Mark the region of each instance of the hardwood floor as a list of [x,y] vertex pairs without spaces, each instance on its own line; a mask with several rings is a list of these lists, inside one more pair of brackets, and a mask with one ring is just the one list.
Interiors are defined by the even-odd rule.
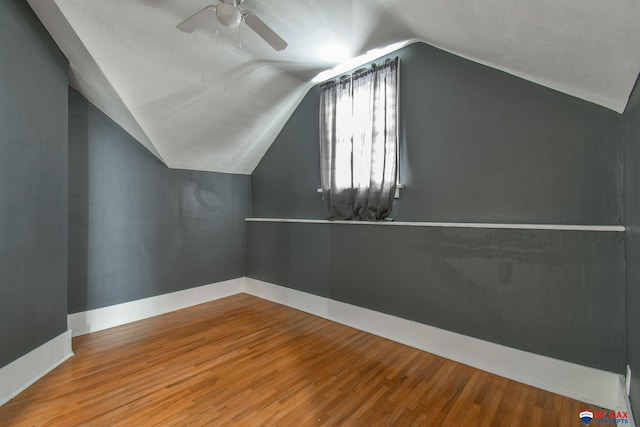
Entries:
[[506,379],[286,307],[247,295],[242,294],[74,339],[73,344],[76,355],[0,409],[0,426],[75,426],[230,425],[307,426],[318,425],[363,426],[582,426],[577,414],[584,408],[601,409]]

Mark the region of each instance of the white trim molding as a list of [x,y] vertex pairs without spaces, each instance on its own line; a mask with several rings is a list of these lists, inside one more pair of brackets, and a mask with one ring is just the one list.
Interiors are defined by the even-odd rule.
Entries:
[[0,368],[0,407],[23,391],[68,359],[73,356],[71,341],[71,330],[66,331],[12,362]]
[[621,388],[624,394],[624,381],[621,375],[552,358],[516,349],[444,330],[438,328],[322,297],[253,279],[247,278],[245,285],[246,293],[281,304],[431,353],[510,379],[591,404],[611,409],[626,411],[626,405],[621,399]]
[[341,302],[254,279],[244,277],[222,282],[70,315],[69,324],[75,336],[108,328],[233,295],[242,292],[296,309],[425,351],[510,379],[594,405],[631,413],[622,375],[528,352],[497,344]]
[[68,315],[68,324],[74,337],[106,329],[192,306],[233,295],[242,292],[244,278],[239,278],[160,295],[124,303],[91,310]]
[[633,414],[632,407],[627,389],[626,384],[625,378],[621,376],[621,382],[619,390],[620,390],[619,403],[620,401],[619,407],[620,406],[619,410],[627,413],[629,422],[628,424],[623,424],[619,423],[619,425],[629,425],[633,427],[636,426]]
[[588,231],[603,232],[625,232],[625,227],[621,225],[574,225],[552,224],[520,224],[498,223],[461,223],[439,222],[419,222],[381,221],[348,221],[338,220],[334,221],[311,219],[293,219],[271,218],[245,218],[245,222],[265,222],[288,223],[325,224],[359,225],[362,226],[398,226],[421,227],[462,228],[503,229],[540,230]]

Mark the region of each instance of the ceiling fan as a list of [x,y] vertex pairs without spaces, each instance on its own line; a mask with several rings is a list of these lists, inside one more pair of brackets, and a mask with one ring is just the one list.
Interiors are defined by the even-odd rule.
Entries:
[[210,20],[215,18],[220,24],[230,28],[237,28],[242,21],[277,51],[283,51],[289,44],[284,40],[251,11],[240,9],[240,5],[245,0],[220,0],[216,5],[208,5],[176,26],[181,31],[190,33],[199,28],[206,25]]

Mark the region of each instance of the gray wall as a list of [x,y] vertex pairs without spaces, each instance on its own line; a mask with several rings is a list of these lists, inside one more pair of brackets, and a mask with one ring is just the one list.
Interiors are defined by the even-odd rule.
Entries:
[[244,276],[244,219],[249,213],[249,190],[250,180],[249,176],[169,169],[132,137],[75,91],[70,90],[69,139],[69,312],[73,313]]
[[247,276],[513,347],[610,371],[622,372],[624,365],[624,247],[622,232],[553,231],[321,224],[247,222]]
[[640,313],[638,309],[640,305],[640,82],[636,82],[636,86],[624,113],[625,136],[625,204],[626,246],[627,291],[627,362],[632,368],[631,399],[636,420],[640,417]]
[[67,298],[67,100],[68,93],[67,63],[25,1],[0,1],[0,368],[48,341],[66,330]]
[[[429,221],[586,224],[622,224],[622,118],[617,113],[464,59],[422,43],[415,43],[394,54],[401,58],[401,131],[402,149],[401,180],[406,186],[391,215],[398,221]],[[252,215],[257,217],[325,219],[324,207],[316,190],[320,186],[318,138],[319,90],[314,87],[302,102],[252,175]]]
[[[518,348],[620,373],[624,371],[624,242],[622,233],[492,230],[303,224],[247,223],[247,276],[317,294]],[[402,181],[406,186],[391,215],[398,221],[483,222],[575,224],[621,224],[623,211],[622,116],[609,110],[418,43],[398,51],[401,61]],[[318,88],[310,91],[252,175],[252,216],[279,218],[324,218],[323,205],[315,189],[319,187],[318,132]],[[587,336],[601,337],[607,342],[593,346],[583,340]]]
[[252,213],[253,217],[326,219],[323,201],[317,191],[320,187],[319,132],[319,104],[320,92],[317,86],[310,90],[294,112],[251,176]]

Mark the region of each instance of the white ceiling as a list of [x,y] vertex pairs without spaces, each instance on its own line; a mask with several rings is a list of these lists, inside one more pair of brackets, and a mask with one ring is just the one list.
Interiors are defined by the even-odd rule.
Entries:
[[476,61],[622,113],[640,69],[640,0],[246,0],[240,7],[251,10],[290,44],[286,50],[278,53],[243,24],[239,30],[220,27],[217,37],[215,21],[208,27],[189,34],[178,31],[174,26],[213,1],[203,0],[27,0],[70,61],[71,84],[170,167],[244,174],[251,173],[310,87],[316,74],[374,49],[409,40],[419,40]]

